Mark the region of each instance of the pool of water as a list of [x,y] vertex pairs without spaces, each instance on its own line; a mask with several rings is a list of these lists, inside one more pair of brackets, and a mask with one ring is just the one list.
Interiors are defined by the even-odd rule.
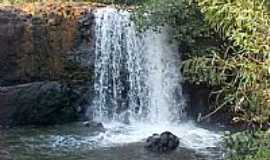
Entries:
[[[223,160],[223,155],[222,148],[219,141],[220,135],[215,132],[202,129],[190,123],[184,124],[177,126],[164,126],[146,125],[138,124],[133,126],[115,123],[104,124],[105,130],[102,131],[96,128],[86,127],[80,123],[72,123],[74,124],[59,125],[48,127],[26,127],[9,129],[4,132],[4,141],[11,155],[14,160]],[[144,139],[154,133],[158,133],[163,132],[165,127],[180,138],[181,143],[177,150],[166,154],[157,154],[149,152],[143,148]]]

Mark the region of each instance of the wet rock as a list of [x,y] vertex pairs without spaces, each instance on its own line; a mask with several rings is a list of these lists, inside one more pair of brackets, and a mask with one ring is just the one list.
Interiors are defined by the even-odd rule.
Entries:
[[[69,70],[66,70],[66,64],[69,60],[83,66],[83,67],[92,65],[94,60],[93,56],[87,56],[92,53],[93,53],[91,49],[92,40],[91,29],[94,22],[94,17],[91,8],[95,8],[95,6],[91,4],[81,4],[76,3],[68,4],[57,3],[53,4],[45,4],[28,4],[25,6],[0,7],[0,57],[0,86],[8,86],[44,80],[56,80],[63,79],[63,76],[70,75]],[[35,15],[31,16],[34,11]]]
[[148,138],[147,139],[145,144],[145,148],[150,151],[160,153],[164,153],[169,152],[175,150],[178,146],[180,142],[178,137],[174,135],[170,132],[167,131],[160,134],[154,134]]
[[212,111],[208,109],[210,105],[209,102],[209,96],[211,92],[212,89],[207,86],[203,85],[194,85],[187,82],[186,82],[183,87],[184,94],[186,98],[187,104],[188,105],[186,108],[187,117],[191,118],[201,124],[206,125],[210,125],[214,123],[219,124],[217,125],[231,126],[231,121],[233,117],[232,118],[231,112],[225,111],[222,109],[218,111],[218,112],[211,116],[206,118],[204,116],[209,114]]
[[26,84],[13,86],[9,87],[0,87],[0,124],[5,126],[8,125],[14,126],[15,125],[42,125],[55,124],[74,121],[74,120],[78,119],[78,114],[73,107],[73,105],[79,97],[72,89],[65,85],[58,82],[36,82]]
[[1,131],[1,127],[0,129],[0,160],[11,160],[11,158],[10,154],[7,150],[7,147],[8,146],[4,145],[3,140],[4,142],[3,138],[4,139],[3,135]]
[[83,122],[83,126],[84,125],[87,127],[100,127],[104,128],[102,123],[100,123],[92,121],[87,121]]
[[130,124],[130,114],[131,113],[128,112],[124,113],[124,117],[123,122],[126,124]]
[[0,159],[3,160],[11,160],[11,157],[8,151],[7,152],[4,148],[0,148]]
[[94,45],[94,24],[95,20],[94,19],[94,15],[91,10],[80,17],[80,18],[78,21],[77,28],[77,32],[78,30],[75,40],[75,47],[73,53],[70,58],[74,61],[82,66],[90,68],[93,68],[95,63],[95,57],[93,43]]
[[102,123],[98,122],[90,121],[86,121],[82,123],[84,126],[95,130],[101,131],[105,131],[105,129]]

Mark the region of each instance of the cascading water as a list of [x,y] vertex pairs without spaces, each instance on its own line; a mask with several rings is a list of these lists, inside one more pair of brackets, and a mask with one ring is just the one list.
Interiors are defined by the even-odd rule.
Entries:
[[[93,103],[94,110],[93,115],[94,119],[98,121],[104,121],[123,120],[123,118],[131,119],[131,117],[136,118],[142,118],[143,110],[147,105],[147,100],[145,96],[147,93],[145,86],[145,69],[142,65],[144,60],[143,55],[143,46],[139,38],[137,38],[136,33],[133,27],[130,23],[128,13],[124,12],[120,13],[113,9],[107,9],[105,10],[98,10],[96,14],[96,25],[95,30],[96,36],[95,51],[96,55],[95,66],[95,71],[96,75],[95,86],[96,96]],[[126,110],[125,115],[120,113]]]
[[108,7],[96,10],[95,15],[96,24],[95,27],[95,35],[96,39],[95,46],[95,52],[96,56],[95,63],[95,90],[96,94],[92,104],[89,108],[94,120],[102,122],[108,131],[96,137],[100,143],[106,145],[127,143],[140,141],[154,133],[159,133],[168,130],[172,132],[181,138],[184,146],[192,148],[200,148],[215,147],[218,141],[220,136],[207,130],[196,127],[192,122],[181,122],[185,117],[185,100],[182,94],[181,79],[181,73],[179,73],[178,66],[181,60],[178,51],[177,46],[169,41],[170,37],[168,29],[163,28],[160,33],[149,31],[138,34],[133,23],[130,20],[128,11],[121,11]]
[[101,9],[96,12],[96,25],[95,29],[96,37],[95,50],[96,56],[95,71],[96,75],[95,86],[96,96],[93,103],[94,113],[94,119],[98,121],[122,121],[135,122],[139,121],[143,122],[162,123],[166,122],[169,123],[176,121],[184,116],[185,101],[182,95],[181,80],[181,75],[177,69],[180,58],[178,54],[177,47],[170,43],[165,29],[159,34],[149,31],[139,35],[136,32],[134,25],[129,19],[129,13],[125,11],[118,11],[112,8]]
[[[220,135],[211,131],[197,127],[194,123],[181,120],[186,118],[185,111],[185,99],[183,98],[181,84],[181,75],[177,67],[181,61],[176,45],[169,43],[170,37],[168,29],[163,28],[160,33],[149,31],[137,34],[134,25],[129,19],[130,16],[128,12],[109,8],[98,8],[95,12],[95,43],[93,43],[95,48],[95,71],[96,75],[95,80],[95,97],[89,109],[89,114],[94,120],[102,122],[105,128],[99,127],[90,124],[86,126],[80,122],[63,125],[57,125],[43,128],[37,127],[26,127],[3,130],[6,136],[2,140],[8,144],[8,149],[12,154],[12,158],[17,159],[41,160],[56,159],[69,160],[73,159],[88,160],[191,160],[224,160],[222,148],[218,146],[220,141]],[[170,131],[179,137],[180,141],[180,146],[176,151],[166,154],[152,154],[145,150],[141,142],[154,133],[160,133],[165,131]]]

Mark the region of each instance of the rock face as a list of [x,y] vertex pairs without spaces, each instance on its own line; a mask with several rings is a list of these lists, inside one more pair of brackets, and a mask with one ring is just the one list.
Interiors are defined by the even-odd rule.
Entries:
[[188,106],[186,112],[187,112],[187,116],[192,118],[195,121],[202,124],[217,123],[224,125],[231,125],[231,119],[233,118],[230,111],[227,111],[228,108],[225,107],[217,112],[213,115],[208,117],[207,116],[211,111],[211,101],[215,101],[216,100],[208,96],[211,95],[211,88],[208,87],[203,85],[200,86],[188,83],[185,83],[183,89],[184,93],[186,96],[187,104]]
[[5,149],[7,148],[3,146],[2,147],[0,143],[0,159],[3,160],[12,160],[12,159],[9,152]]
[[91,8],[95,8],[94,4],[88,3],[84,4],[76,3],[75,4],[69,3],[47,3],[43,4],[31,4],[20,6],[5,7],[0,6],[0,57],[0,86],[7,86],[44,80],[57,80],[61,79],[69,73],[70,75],[67,64],[71,61],[77,63],[79,67],[90,66],[94,59],[91,55],[91,40],[93,39],[91,33],[91,27],[94,23],[94,21]]
[[145,148],[150,151],[160,153],[164,153],[169,152],[174,150],[178,147],[179,143],[179,138],[171,133],[167,131],[160,134],[154,134],[148,138],[147,139],[145,144]]
[[7,146],[3,144],[4,139],[3,135],[1,131],[1,125],[0,128],[0,160],[12,160],[10,154],[7,150]]
[[94,3],[76,3],[47,2],[43,3],[31,3],[18,6],[0,6],[0,99],[0,125],[4,126],[9,125],[50,124],[61,123],[74,120],[78,118],[78,114],[83,115],[86,110],[85,104],[90,100],[93,87],[92,83],[94,66],[94,55],[92,43],[94,40],[92,30],[94,23],[93,9],[100,7],[105,7]]
[[74,106],[80,98],[80,95],[67,86],[56,82],[36,82],[27,84],[14,86],[10,87],[0,87],[0,125],[6,126],[7,125],[44,125],[62,123],[76,120],[78,118],[78,114]]

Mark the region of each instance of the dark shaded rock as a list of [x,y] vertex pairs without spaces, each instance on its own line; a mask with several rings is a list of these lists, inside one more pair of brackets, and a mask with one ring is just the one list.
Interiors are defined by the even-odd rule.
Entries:
[[79,18],[77,25],[77,32],[75,40],[75,45],[74,50],[70,53],[72,53],[70,57],[71,59],[82,66],[87,67],[91,69],[94,68],[95,61],[94,46],[95,37],[94,36],[94,24],[95,20],[94,19],[94,15],[91,10],[87,12],[84,15]]
[[3,160],[12,160],[12,159],[8,151],[7,152],[5,148],[1,148],[0,146],[0,159]]
[[4,142],[3,134],[1,132],[1,127],[0,130],[0,160],[12,160],[11,156],[7,149],[7,147],[8,146],[4,145],[3,140]]
[[16,73],[18,54],[20,52],[27,52],[27,51],[23,49],[19,50],[18,48],[22,48],[25,44],[24,29],[25,31],[25,22],[23,19],[24,17],[13,12],[7,12],[0,9],[0,49],[1,47],[0,54],[1,58],[0,59],[0,85],[3,84],[7,84],[13,83],[16,81],[17,77]]
[[128,112],[127,111],[124,115],[124,121],[122,121],[126,124],[130,124],[130,113]]
[[[78,114],[84,121],[88,118],[84,116],[87,108],[86,104],[91,101],[93,90],[94,63],[95,57],[92,43],[94,39],[92,30],[94,22],[94,16],[92,12],[96,5],[88,3],[66,3],[38,4],[39,3],[20,6],[5,7],[0,6],[0,73],[0,89],[0,123],[5,127],[8,125],[33,124],[52,124],[64,122],[77,118]],[[61,81],[61,84],[54,82],[44,82],[38,83],[41,81]],[[35,15],[31,15],[35,9]]]
[[164,153],[169,152],[175,150],[178,146],[180,142],[179,143],[179,138],[171,133],[167,131],[160,134],[154,134],[148,138],[147,139],[145,144],[145,148],[150,151],[160,153]]
[[[72,3],[68,4],[64,3],[42,4],[27,4],[25,9],[23,6],[11,6],[13,7],[0,6],[0,72],[0,86],[11,86],[0,88],[0,125],[41,124],[54,124],[62,121],[65,122],[75,118],[74,113],[78,112],[84,121],[88,118],[84,116],[87,108],[86,104],[90,101],[93,90],[92,79],[93,81],[94,59],[93,44],[94,38],[92,34],[93,31],[94,17],[92,10],[97,7],[91,3]],[[45,85],[31,82],[38,82],[41,81],[62,81],[65,85],[59,84],[60,86],[53,84],[51,87],[51,82]],[[64,118],[67,114],[74,116]],[[35,15],[31,15],[35,9]],[[55,118],[59,115],[59,119]],[[45,120],[46,115],[48,120]]]
[[[43,4],[30,4],[19,6],[5,7],[7,6],[0,6],[0,57],[0,86],[8,86],[38,81],[51,80],[57,81],[63,79],[63,76],[74,74],[66,68],[66,61],[76,62],[81,67],[92,67],[94,59],[90,51],[92,49],[91,44],[93,39],[91,30],[94,20],[91,8],[95,8],[95,5],[90,3],[80,4],[76,3],[68,4],[56,3],[54,4],[47,3]],[[35,15],[31,14],[35,11]]]
[[5,125],[42,125],[55,124],[69,122],[73,121],[78,119],[78,114],[74,108],[74,103],[79,99],[79,95],[70,88],[65,85],[58,82],[38,82],[34,83],[31,83],[9,87],[0,87],[0,124]]
[[85,121],[84,123],[83,121],[83,125],[94,130],[103,131],[105,131],[105,129],[102,123],[93,121]]
[[210,97],[212,89],[207,86],[201,85],[189,84],[191,83],[186,82],[183,87],[184,94],[186,97],[188,107],[186,107],[187,116],[198,122],[203,125],[216,124],[227,126],[230,126],[231,122],[232,116],[230,111],[228,111],[229,108],[224,107],[213,115],[208,117],[207,115],[212,112],[214,108],[209,107],[217,101],[214,97],[215,96]]

